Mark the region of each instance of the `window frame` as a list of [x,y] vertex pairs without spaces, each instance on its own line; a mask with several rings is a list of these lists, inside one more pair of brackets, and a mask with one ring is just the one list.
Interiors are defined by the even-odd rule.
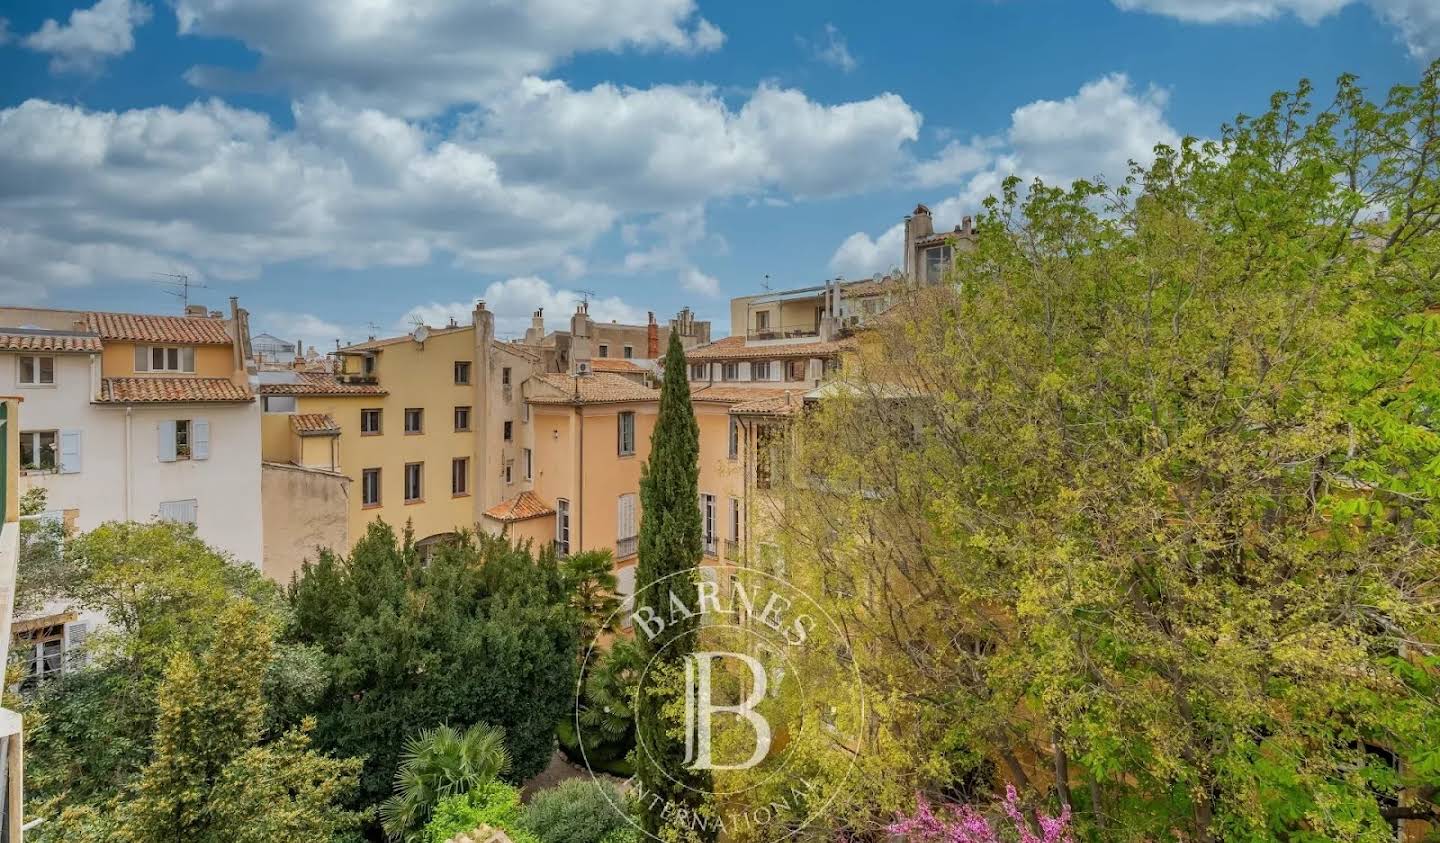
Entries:
[[522,453],[524,470],[524,479],[527,481],[533,481],[533,450],[527,447],[522,449]]
[[[424,502],[424,461],[405,462],[404,470],[402,496],[405,504],[410,505]],[[415,496],[411,497],[411,477],[412,469],[415,469]]]
[[[170,345],[150,345],[144,346],[147,351],[148,365],[145,371],[156,373],[187,374],[194,374],[196,370],[196,351],[194,346],[178,345]],[[158,353],[162,365],[157,366],[155,362]],[[172,356],[174,361],[172,366]]]
[[635,411],[622,411],[617,414],[617,456],[626,457],[635,455],[637,438],[636,432],[637,426]]
[[736,382],[740,381],[740,362],[723,362],[721,365],[721,382]]
[[598,350],[597,354],[599,358],[609,358],[609,347],[608,343],[600,343],[598,346]]
[[571,529],[570,500],[563,498],[556,498],[556,525],[555,546],[557,554],[563,557],[570,554],[570,535]]
[[704,381],[709,379],[710,367],[710,363],[695,363],[690,365],[690,380],[695,381]]
[[[360,411],[360,435],[365,436],[370,436],[381,435],[383,432],[383,408],[362,408]],[[373,418],[374,423],[373,429],[367,429],[367,418]]]
[[465,360],[454,361],[453,368],[453,372],[454,384],[460,386],[467,386],[471,384],[471,361]]
[[[21,473],[56,473],[60,471],[60,429],[36,429],[34,430],[23,430],[19,433],[20,469]],[[32,466],[28,468],[23,456],[27,439],[29,439],[32,458],[44,448],[41,437],[47,434],[51,437],[50,451],[53,464],[46,468],[41,461]]]
[[510,386],[512,382],[512,368],[507,366],[508,367],[502,367],[501,372],[501,380],[502,386]]
[[[44,388],[55,387],[57,382],[58,361],[55,355],[17,355],[16,381],[19,386],[29,388]],[[44,370],[43,361],[48,361],[50,368],[50,379],[47,381],[43,379]],[[25,380],[25,361],[30,361],[32,380]]]
[[634,358],[634,349],[633,345],[627,344],[623,346],[622,352],[623,354],[623,359],[629,360]]
[[[424,408],[408,407],[404,411],[404,419],[403,424],[405,435],[422,435],[424,432]],[[417,426],[412,429],[410,422],[413,415],[417,422]]]
[[193,454],[193,427],[191,419],[175,419],[175,457],[176,461],[191,459]]
[[715,495],[701,492],[700,497],[700,503],[702,519],[702,538],[705,556],[717,556],[718,537],[715,531],[718,526],[718,503]]
[[[469,432],[472,430],[471,423],[472,407],[469,405],[455,405],[453,412],[454,432]],[[463,426],[462,423],[462,414],[463,416]]]
[[[296,396],[274,395],[276,396],[262,396],[262,413],[267,414],[293,414],[297,412],[298,400]],[[272,402],[278,402],[283,404],[288,401],[288,409],[273,409]]]
[[512,420],[505,420],[502,425],[502,436],[504,441],[509,442],[513,441],[514,437],[514,424]]
[[[361,509],[376,508],[382,505],[383,498],[382,493],[382,469],[378,467],[362,469]],[[373,476],[373,483],[374,499],[369,501],[370,484]]]
[[729,425],[727,447],[727,457],[731,460],[738,460],[740,452],[740,424],[739,419],[734,416],[729,416]]
[[771,369],[772,361],[767,360],[763,361],[751,361],[751,381],[769,381],[771,378]]
[[454,457],[452,461],[452,497],[462,497],[470,495],[469,480],[469,457]]

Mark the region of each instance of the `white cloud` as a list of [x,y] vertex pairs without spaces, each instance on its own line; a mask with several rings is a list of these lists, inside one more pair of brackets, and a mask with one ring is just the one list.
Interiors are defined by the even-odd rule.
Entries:
[[826,23],[822,37],[814,40],[797,36],[797,42],[810,53],[814,59],[848,73],[852,71],[858,66],[858,62],[849,51],[846,39],[832,23]]
[[[504,338],[520,336],[530,326],[532,313],[537,308],[544,308],[548,331],[569,329],[569,320],[584,299],[584,294],[574,290],[555,287],[541,277],[521,276],[489,284],[477,299],[485,301],[487,309],[494,313],[497,337]],[[469,324],[474,306],[472,302],[435,302],[414,306],[395,323],[398,330],[408,331],[417,319],[430,326],[443,326],[453,319],[462,324]],[[595,322],[615,321],[631,324],[645,324],[645,311],[630,305],[616,295],[590,298],[589,313]]]
[[526,75],[547,72],[577,53],[631,49],[695,52],[718,49],[724,33],[697,14],[694,0],[431,0],[245,0],[177,0],[176,11],[181,33],[238,39],[261,56],[259,67],[251,75],[205,66],[192,68],[186,76],[197,86],[277,87],[303,94],[319,92],[348,105],[378,106],[405,116],[430,115],[456,103],[483,102]]
[[26,284],[56,276],[76,285],[98,277],[128,277],[135,272],[168,271],[175,261],[186,261],[195,277],[253,275],[268,263],[308,259],[339,267],[414,266],[447,256],[465,265],[494,271],[570,264],[568,257],[614,224],[615,213],[603,205],[536,186],[504,182],[494,161],[482,152],[371,111],[351,112],[321,99],[297,108],[294,132],[277,132],[265,115],[206,101],[178,110],[152,107],[113,114],[33,100],[0,111],[0,233],[12,245],[0,260],[0,283]]
[[[1250,23],[1272,20],[1291,13],[1307,24],[1313,25],[1360,0],[1112,0],[1115,6],[1125,11],[1147,12],[1196,23]],[[1415,60],[1426,61],[1440,54],[1440,4],[1433,0],[1364,0],[1378,17],[1396,29],[1399,36]]]
[[309,313],[267,312],[251,318],[253,334],[267,333],[288,341],[301,341],[307,349],[313,348],[319,353],[324,354],[335,349],[336,340],[346,343],[362,341],[367,335],[365,326],[346,326]]
[[683,268],[680,274],[681,285],[687,290],[708,297],[718,297],[720,293],[720,288],[718,279],[705,273],[693,266]]
[[689,206],[704,199],[779,190],[795,195],[816,196],[856,192],[892,179],[904,159],[904,146],[917,138],[922,117],[897,95],[887,93],[861,101],[824,106],[797,90],[761,85],[736,111],[712,89],[693,86],[658,86],[642,90],[605,84],[578,91],[559,81],[529,78],[509,95],[493,103],[466,127],[476,143],[491,151],[507,173],[526,181],[561,186],[629,208],[659,210]]
[[96,72],[106,60],[130,52],[134,47],[133,30],[148,21],[152,14],[150,7],[134,0],[99,0],[92,8],[73,10],[67,24],[61,24],[53,19],[47,19],[39,30],[26,37],[23,43],[28,48],[51,55],[51,72]]
[[[1179,144],[1179,136],[1166,119],[1167,92],[1153,86],[1139,92],[1124,74],[1111,74],[1083,85],[1077,94],[1061,100],[1038,100],[1013,111],[1010,126],[1001,136],[960,147],[948,145],[937,158],[917,164],[916,181],[961,184],[960,194],[931,205],[937,231],[954,227],[964,215],[977,213],[984,198],[998,193],[1005,178],[1013,174],[1028,182],[1038,178],[1049,184],[1064,185],[1074,180],[1101,177],[1115,184],[1128,174],[1128,161],[1151,162],[1155,144]],[[830,268],[851,278],[885,271],[903,264],[903,227],[897,223],[875,237],[859,231],[846,238],[831,257]],[[976,159],[980,151],[989,156],[984,161]]]

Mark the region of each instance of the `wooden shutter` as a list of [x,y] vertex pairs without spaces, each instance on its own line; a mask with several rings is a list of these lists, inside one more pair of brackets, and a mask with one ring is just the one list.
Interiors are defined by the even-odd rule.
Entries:
[[210,426],[208,420],[200,419],[191,420],[191,457],[195,460],[208,460],[210,453]]
[[176,422],[172,420],[165,420],[157,424],[158,437],[157,446],[158,459],[162,462],[176,462]]
[[134,347],[135,359],[135,363],[134,367],[136,372],[146,372],[150,371],[150,350],[148,346],[138,345]]
[[59,456],[59,471],[63,474],[72,474],[81,472],[81,430],[62,430],[59,435],[60,439]]
[[65,653],[67,669],[75,669],[83,666],[86,661],[84,646],[88,633],[88,622],[72,622],[65,627]]

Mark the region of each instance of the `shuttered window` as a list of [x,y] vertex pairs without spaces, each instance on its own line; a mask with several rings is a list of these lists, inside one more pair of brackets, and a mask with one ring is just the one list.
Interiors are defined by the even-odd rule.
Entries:
[[159,506],[159,516],[160,520],[193,525],[198,523],[198,501],[194,499],[181,500],[161,502]]

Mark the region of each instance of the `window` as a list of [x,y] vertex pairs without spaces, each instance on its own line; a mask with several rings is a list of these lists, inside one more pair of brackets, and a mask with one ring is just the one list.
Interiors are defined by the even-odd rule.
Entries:
[[382,431],[382,410],[378,408],[361,409],[360,422],[360,431],[362,435],[379,435]]
[[741,500],[732,496],[729,500],[730,518],[730,532],[729,537],[732,542],[739,543],[742,533]]
[[296,412],[297,400],[294,396],[266,396],[262,398],[263,412],[275,414],[287,414]]
[[770,361],[759,361],[751,363],[751,379],[758,381],[771,379],[771,365]]
[[365,377],[374,377],[376,369],[376,358],[374,354],[367,354],[362,359],[362,372]]
[[529,448],[524,448],[522,454],[522,458],[524,473],[524,479],[528,481],[533,480],[533,451]]
[[381,502],[381,468],[367,468],[362,471],[362,506],[369,507],[379,506]]
[[54,430],[47,431],[28,431],[20,433],[20,466],[23,471],[49,471],[57,469],[59,464],[58,457],[59,432]]
[[755,312],[755,328],[757,333],[769,330],[769,317],[770,315],[768,311]]
[[617,529],[616,558],[624,558],[634,555],[637,550],[636,494],[631,493],[619,495],[617,506]]
[[635,412],[619,412],[617,419],[617,453],[622,456],[633,455],[635,451]]
[[513,460],[508,460],[504,462],[503,475],[505,484],[509,485],[513,483]]
[[452,495],[460,496],[468,494],[469,457],[452,459]]
[[738,458],[740,447],[740,424],[737,418],[731,416],[729,420],[728,458],[733,460]]
[[457,385],[466,385],[470,384],[471,365],[470,361],[455,361],[453,369],[454,371],[454,383]]
[[598,345],[598,356],[601,358],[608,358],[609,354],[609,345],[603,343]]
[[511,367],[502,367],[501,374],[501,382],[503,386],[509,386],[512,382]]
[[19,384],[24,385],[53,385],[55,381],[55,358],[51,356],[19,356]]
[[456,406],[454,409],[454,428],[456,432],[464,432],[470,430],[470,422],[471,408],[468,406]]
[[503,439],[506,441],[513,441],[513,421],[509,420],[503,421]]
[[418,434],[423,432],[423,408],[407,408],[404,412],[404,432],[407,434]]
[[731,362],[722,364],[722,381],[737,381],[740,379],[739,374],[739,363]]
[[404,499],[406,503],[418,502],[423,500],[423,463],[405,463],[404,472]]
[[556,528],[555,547],[557,554],[563,557],[569,555],[570,549],[570,508],[569,501],[565,499],[557,499],[556,506]]
[[162,462],[173,462],[179,460],[207,460],[209,455],[211,433],[209,421],[201,419],[160,421],[157,426],[158,435],[157,452],[158,460]]
[[702,381],[708,379],[708,364],[701,363],[699,364],[692,364],[690,368],[691,376],[691,380]]
[[198,520],[198,503],[196,499],[186,499],[173,501],[161,502],[159,506],[159,520],[177,523],[195,525]]
[[785,376],[787,381],[794,382],[802,381],[806,380],[806,375],[809,361],[804,359],[793,360],[787,361],[785,365]]
[[136,371],[193,373],[195,369],[195,347],[159,346],[136,346]]
[[23,651],[28,657],[28,669],[25,681],[26,686],[33,687],[43,680],[60,676],[64,671],[65,662],[64,655],[65,644],[63,624],[57,624],[28,632],[15,635],[17,643],[23,646]]
[[625,345],[623,348],[623,355],[624,359],[633,359],[634,353],[633,346],[629,345]]
[[952,262],[952,253],[950,245],[944,245],[925,249],[926,281],[936,281],[941,279],[946,271],[948,271]]
[[701,494],[701,504],[703,522],[704,552],[708,555],[714,556],[716,552],[716,522],[717,518],[716,505],[716,497],[711,494]]

